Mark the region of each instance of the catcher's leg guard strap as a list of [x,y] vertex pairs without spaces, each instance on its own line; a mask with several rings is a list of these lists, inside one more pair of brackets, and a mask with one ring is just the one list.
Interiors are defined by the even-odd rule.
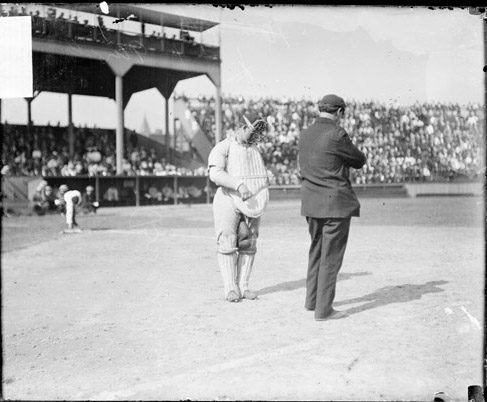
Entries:
[[247,243],[248,243],[245,248],[239,249],[239,252],[243,254],[243,253],[248,254],[255,254],[257,251],[257,246],[256,248],[257,241],[259,234],[259,223],[254,220],[250,220],[249,225],[249,234],[247,239]]
[[249,281],[252,271],[254,261],[255,257],[255,254],[244,254],[240,253],[238,257],[238,266],[237,270],[238,274],[238,284],[242,294],[247,290],[249,290]]
[[218,253],[218,262],[223,281],[224,286],[225,298],[232,290],[239,294],[239,290],[237,284],[237,253],[228,254],[224,254]]

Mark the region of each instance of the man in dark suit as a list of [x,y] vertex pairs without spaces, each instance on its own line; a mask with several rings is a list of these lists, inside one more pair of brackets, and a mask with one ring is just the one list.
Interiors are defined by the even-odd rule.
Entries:
[[349,180],[349,168],[361,169],[366,161],[365,156],[352,142],[346,131],[339,124],[339,119],[344,116],[346,105],[341,97],[334,95],[326,95],[318,104],[320,114],[313,124],[301,132],[299,139],[299,152],[298,157],[301,180],[301,215],[305,217],[308,223],[311,240],[309,255],[305,308],[314,312],[315,319],[319,321],[346,317],[345,313],[334,310],[332,306],[335,296],[337,276],[342,264],[348,239],[351,217],[360,215],[360,204]]

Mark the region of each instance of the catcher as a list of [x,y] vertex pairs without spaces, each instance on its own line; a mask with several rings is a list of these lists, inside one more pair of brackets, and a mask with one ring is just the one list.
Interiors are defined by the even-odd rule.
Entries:
[[230,302],[237,302],[241,299],[253,300],[257,298],[257,294],[249,289],[249,281],[257,249],[256,245],[259,232],[260,220],[266,209],[269,199],[269,186],[270,178],[264,163],[259,146],[263,141],[268,128],[267,123],[262,120],[257,120],[253,124],[245,117],[246,124],[235,130],[227,131],[227,138],[216,145],[210,153],[208,162],[209,178],[219,186],[213,201],[213,212],[217,246],[217,258],[224,285],[225,299]]

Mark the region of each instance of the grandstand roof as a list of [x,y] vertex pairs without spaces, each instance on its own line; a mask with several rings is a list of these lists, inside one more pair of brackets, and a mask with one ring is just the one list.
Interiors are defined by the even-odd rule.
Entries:
[[119,3],[113,3],[109,6],[109,10],[108,14],[103,13],[100,8],[99,3],[44,3],[54,7],[58,7],[93,14],[98,14],[102,16],[109,16],[115,18],[120,18],[162,26],[198,32],[202,32],[218,25],[218,23],[200,19],[186,17],[148,9],[134,5]]

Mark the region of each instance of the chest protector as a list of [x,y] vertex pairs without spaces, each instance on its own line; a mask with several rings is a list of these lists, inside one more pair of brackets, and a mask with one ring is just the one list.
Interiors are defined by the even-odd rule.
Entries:
[[227,170],[230,175],[241,179],[253,195],[252,197],[245,201],[241,197],[239,193],[235,192],[229,193],[233,199],[236,206],[243,214],[251,218],[256,218],[262,216],[267,206],[269,199],[269,182],[266,168],[262,157],[256,145],[248,146],[239,145],[236,141],[231,141],[229,151],[227,165]]

